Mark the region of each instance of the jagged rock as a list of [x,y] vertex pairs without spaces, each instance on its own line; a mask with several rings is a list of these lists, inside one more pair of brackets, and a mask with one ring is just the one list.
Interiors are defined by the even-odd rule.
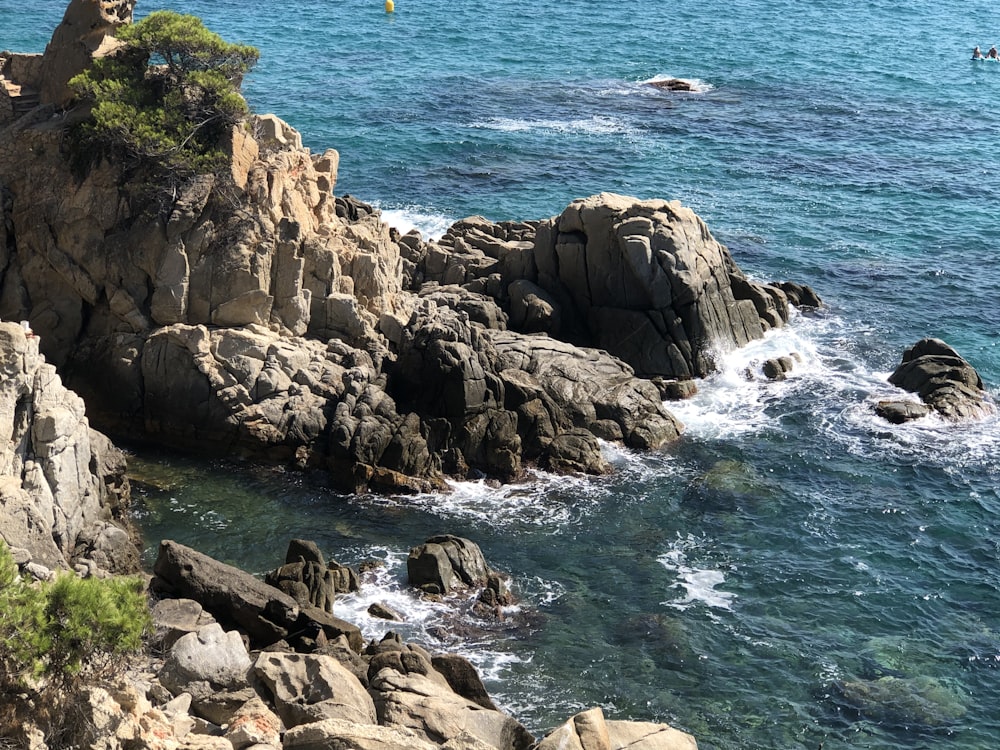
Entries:
[[597,707],[577,714],[544,737],[537,745],[535,750],[617,750],[621,748],[632,750],[697,750],[697,742],[692,736],[663,724],[621,721],[607,721],[601,708]]
[[689,399],[696,395],[698,391],[697,384],[692,380],[684,380],[666,379],[659,377],[655,377],[650,380],[657,388],[663,400],[676,401]]
[[43,103],[53,104],[61,108],[67,106],[75,97],[67,84],[70,79],[87,68],[95,57],[106,56],[121,45],[112,35],[116,27],[131,22],[135,0],[71,0],[61,23],[56,29],[43,55],[40,92]]
[[332,657],[314,654],[261,653],[254,666],[254,671],[267,687],[275,703],[277,712],[287,728],[327,719],[343,719],[360,724],[377,724],[375,708],[371,698],[356,677]]
[[407,571],[410,585],[421,588],[432,593],[448,593],[458,586],[484,586],[490,571],[478,545],[467,539],[449,535],[441,535],[430,538],[423,544],[410,550],[407,561]]
[[822,301],[816,292],[808,286],[792,282],[787,281],[774,284],[785,293],[788,299],[789,303],[796,307],[809,308],[818,308],[822,306]]
[[88,558],[109,572],[132,572],[138,569],[138,554],[133,541],[125,531],[113,522],[129,508],[130,491],[121,454],[107,439],[89,428],[82,399],[64,387],[54,368],[38,352],[39,339],[16,323],[4,322],[0,324],[0,446],[0,536],[11,546],[27,549],[33,562],[54,569],[66,569],[79,559]]
[[509,332],[492,332],[490,338],[499,358],[497,366],[504,383],[507,403],[518,412],[520,430],[525,434],[525,455],[531,457],[540,456],[557,433],[579,427],[600,433],[605,439],[618,440],[635,449],[654,449],[677,438],[683,426],[663,406],[659,393],[653,383],[635,378],[630,367],[604,352],[580,348],[543,336],[522,336]]
[[499,710],[490,697],[476,669],[466,658],[456,654],[441,654],[432,657],[431,662],[435,670],[445,678],[449,686],[456,694],[481,706],[486,709]]
[[288,563],[266,574],[265,582],[291,596],[302,606],[313,606],[332,613],[335,596],[334,573],[315,561],[301,561]]
[[547,447],[544,456],[544,461],[548,469],[557,473],[583,473],[595,475],[609,474],[612,468],[603,458],[598,440],[591,431],[580,429],[571,429],[555,435]]
[[314,653],[332,657],[355,676],[364,687],[368,688],[368,663],[351,644],[346,636],[341,635],[334,638],[330,638],[327,643],[316,649]]
[[572,203],[561,215],[537,225],[530,263],[521,258],[508,264],[503,254],[505,283],[510,284],[524,278],[546,291],[562,310],[563,336],[606,350],[628,362],[642,376],[701,377],[713,370],[712,347],[731,348],[741,346],[787,321],[787,296],[779,287],[751,283],[736,266],[727,249],[714,240],[704,223],[691,211],[677,202],[647,201],[606,193]]
[[525,333],[543,332],[557,338],[562,331],[562,310],[557,300],[537,284],[525,279],[520,279],[511,283],[507,289],[510,300],[510,320],[512,328]]
[[[996,407],[985,392],[981,378],[974,368],[951,347],[939,339],[923,339],[904,352],[901,363],[889,378],[889,382],[904,389],[918,394],[925,403],[944,417],[953,421],[982,418],[996,412]],[[919,410],[891,409],[891,416],[900,418],[913,414],[918,416]]]
[[457,737],[464,732],[478,739],[497,750],[525,750],[534,744],[534,739],[520,723],[503,713],[485,708],[454,693],[446,682],[442,684],[425,675],[414,672],[404,674],[388,667],[380,670],[370,682],[380,724],[395,727],[407,727],[424,740],[442,743]]

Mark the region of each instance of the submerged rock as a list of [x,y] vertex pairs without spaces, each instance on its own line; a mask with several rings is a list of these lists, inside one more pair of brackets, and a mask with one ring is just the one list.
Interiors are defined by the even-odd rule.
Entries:
[[838,682],[835,686],[840,696],[846,703],[864,716],[876,721],[895,726],[936,728],[953,724],[964,716],[967,710],[961,696],[948,688],[935,678],[924,676],[909,678],[887,676],[872,680],[862,680]]

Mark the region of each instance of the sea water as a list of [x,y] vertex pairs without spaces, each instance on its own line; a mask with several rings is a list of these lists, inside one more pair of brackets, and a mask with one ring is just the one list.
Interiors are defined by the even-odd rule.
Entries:
[[[205,463],[176,456],[136,455],[137,505],[153,559],[156,541],[168,536],[258,573],[279,564],[289,537],[314,538],[328,556],[349,564],[378,560],[360,593],[337,600],[338,611],[374,637],[392,629],[433,649],[465,652],[477,662],[497,700],[538,734],[593,704],[613,718],[667,722],[695,734],[702,749],[1000,748],[1000,419],[952,425],[932,417],[896,427],[873,416],[873,402],[899,393],[885,381],[906,347],[926,336],[943,337],[976,366],[994,397],[1000,396],[1000,116],[1000,62],[971,62],[971,49],[1000,42],[1000,9],[993,3],[700,0],[669,3],[499,0],[489,3],[398,0],[391,15],[380,1],[159,0],[139,3],[138,16],[165,7],[196,14],[227,39],[259,46],[262,60],[244,87],[253,109],[287,119],[315,152],[334,147],[342,154],[337,192],[372,202],[395,225],[438,236],[451,221],[477,213],[493,220],[549,218],[574,199],[602,191],[680,200],[698,212],[751,277],[812,284],[827,305],[742,350],[719,353],[720,368],[690,401],[670,406],[688,427],[682,440],[661,453],[637,454],[605,446],[617,473],[600,479],[536,476],[516,486],[458,483],[451,494],[405,498],[335,496],[310,477],[265,468]],[[466,535],[480,544],[491,564],[510,576],[521,603],[497,623],[476,623],[465,602],[423,602],[405,588],[405,552],[434,533]],[[64,0],[0,1],[0,47],[41,52],[65,5]],[[898,705],[876,701],[859,713],[836,687],[845,684],[906,686]],[[785,382],[748,378],[764,359],[794,351],[803,359]],[[645,84],[670,76],[696,81],[695,93],[669,93]],[[375,600],[406,613],[404,624],[377,621],[365,610]]]

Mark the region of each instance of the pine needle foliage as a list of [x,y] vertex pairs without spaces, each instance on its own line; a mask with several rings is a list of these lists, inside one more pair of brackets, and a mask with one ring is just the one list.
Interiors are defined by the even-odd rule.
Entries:
[[69,81],[79,98],[91,105],[91,117],[79,126],[78,136],[82,146],[89,152],[119,155],[133,168],[145,168],[171,192],[194,176],[220,171],[228,161],[223,146],[231,127],[245,120],[250,111],[240,91],[243,78],[260,58],[258,50],[250,46],[228,43],[205,27],[199,17],[158,10],[135,24],[122,26],[116,36],[125,45],[113,55],[95,60],[90,68]]
[[0,695],[65,690],[81,678],[109,678],[116,672],[123,657],[139,652],[143,646],[143,638],[152,625],[142,579],[127,577],[82,579],[71,573],[61,573],[52,581],[35,584],[18,577],[17,567],[6,544],[0,541]]

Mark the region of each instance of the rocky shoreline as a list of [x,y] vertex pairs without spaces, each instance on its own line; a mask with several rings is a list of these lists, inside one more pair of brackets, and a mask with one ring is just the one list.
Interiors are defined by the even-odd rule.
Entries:
[[[814,291],[795,282],[764,284],[748,278],[696,214],[675,201],[642,200],[606,193],[575,201],[553,218],[520,222],[464,218],[436,242],[388,227],[370,205],[336,194],[338,152],[311,153],[293,128],[272,115],[255,116],[229,134],[227,173],[193,179],[162,211],[136,204],[125,166],[102,159],[80,174],[67,148],[67,130],[86,113],[73,108],[65,83],[95,56],[113,52],[115,28],[131,21],[132,0],[72,1],[44,56],[0,53],[0,320],[0,340],[0,426],[8,436],[0,468],[0,536],[13,550],[23,576],[45,579],[61,568],[96,577],[138,571],[138,553],[128,518],[130,495],[124,456],[105,435],[208,455],[223,455],[324,472],[337,491],[401,493],[446,491],[448,477],[516,481],[532,466],[565,473],[608,473],[600,440],[649,451],[672,443],[684,430],[663,401],[688,396],[714,368],[716,357],[787,323],[793,307],[816,309],[823,305]],[[150,584],[158,626],[153,657],[121,685],[89,689],[89,721],[100,729],[98,747],[229,748],[695,748],[694,738],[663,725],[610,721],[596,708],[578,715],[540,741],[494,706],[470,664],[391,637],[375,642],[333,614],[335,599],[357,573],[332,566],[310,543],[299,541],[266,583],[171,542],[163,542]],[[891,423],[920,418],[935,410],[949,420],[982,418],[995,410],[976,371],[944,342],[924,339],[907,352],[891,381],[924,400],[890,399],[872,407]],[[430,539],[413,556],[410,577],[429,597],[447,593],[453,579],[475,588],[486,616],[510,596],[502,580],[472,555],[473,541]],[[766,378],[782,379],[796,364],[794,352],[763,364]],[[26,745],[45,747],[38,729],[25,728]]]

